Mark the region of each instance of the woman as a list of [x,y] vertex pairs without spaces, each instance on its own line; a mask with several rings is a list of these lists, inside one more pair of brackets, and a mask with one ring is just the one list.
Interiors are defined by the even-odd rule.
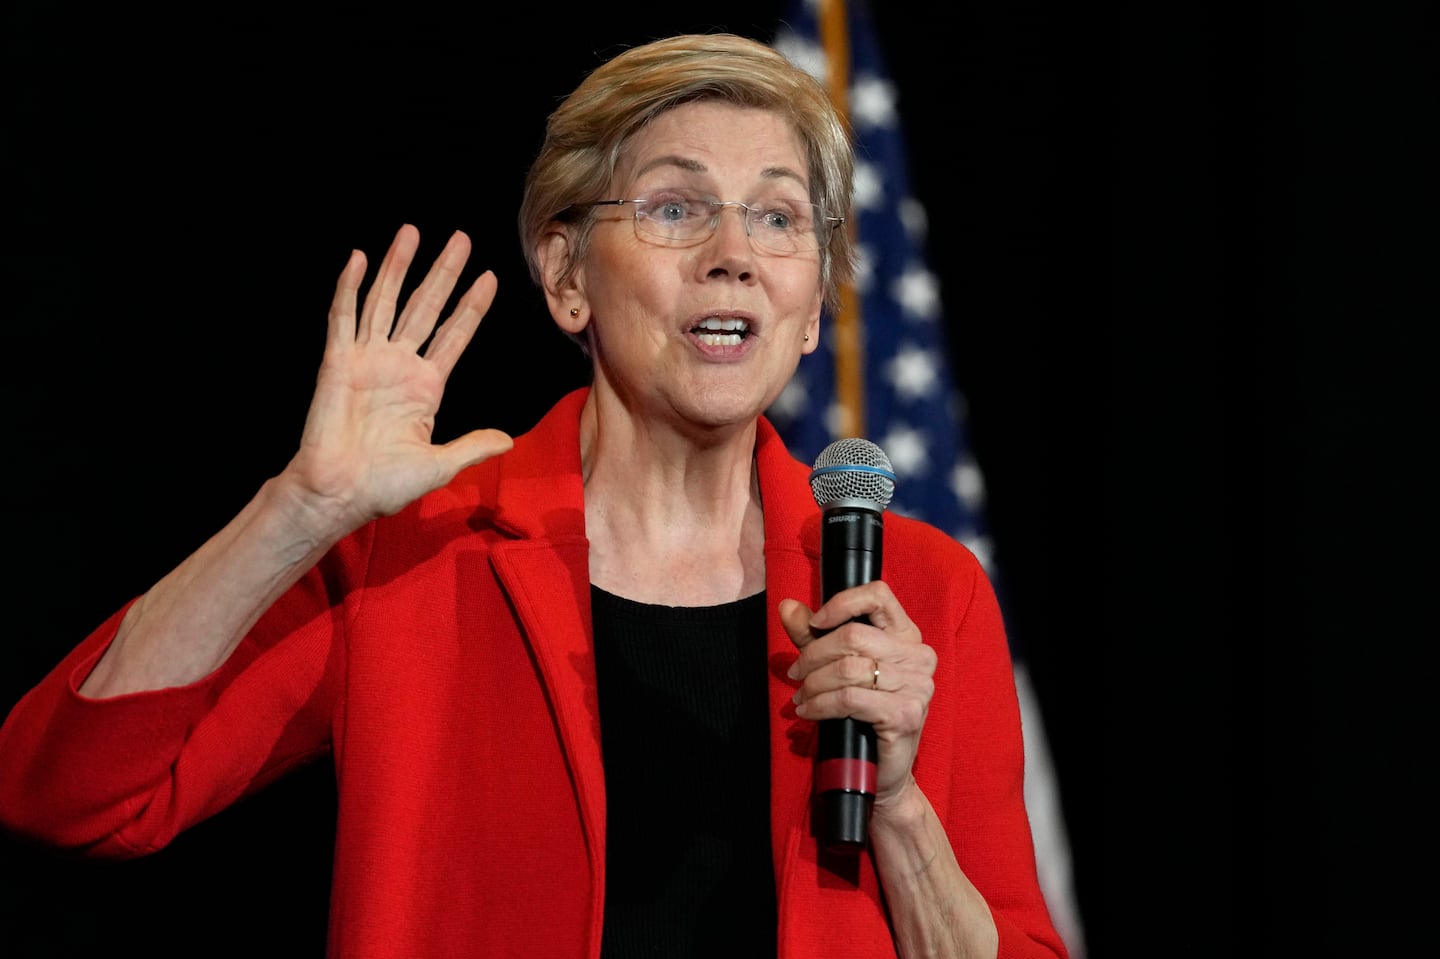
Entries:
[[[886,577],[818,602],[818,517],[805,466],[789,455],[763,414],[820,336],[820,313],[854,269],[846,231],[853,163],[845,131],[820,87],[767,46],[731,35],[677,37],[628,50],[597,70],[553,113],[519,215],[524,249],[556,323],[588,352],[594,377],[519,438],[482,428],[438,447],[430,437],[446,379],[496,295],[496,277],[485,271],[440,321],[470,252],[467,237],[455,233],[410,298],[398,301],[420,238],[402,227],[361,303],[366,257],[355,251],[336,284],[321,370],[298,452],[236,517],[178,567],[104,623],[13,709],[0,734],[0,822],[18,835],[101,857],[137,857],[304,763],[333,757],[339,793],[328,952],[334,956],[1064,956],[1039,892],[1023,801],[1020,720],[998,605],[974,556],[938,530],[898,516],[888,520]],[[846,716],[874,725],[879,763],[866,852],[847,858],[820,851],[810,828],[816,721]]]

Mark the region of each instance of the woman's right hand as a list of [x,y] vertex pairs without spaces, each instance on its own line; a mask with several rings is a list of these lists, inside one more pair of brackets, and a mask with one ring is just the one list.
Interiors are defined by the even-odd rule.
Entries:
[[78,691],[94,699],[187,684],[206,676],[223,663],[265,611],[338,540],[371,519],[396,512],[421,495],[448,482],[460,469],[511,449],[512,438],[499,430],[480,429],[438,446],[431,442],[435,418],[447,378],[493,300],[497,280],[488,270],[475,281],[443,324],[439,317],[469,256],[470,240],[456,232],[396,317],[397,300],[420,239],[415,227],[406,225],[399,230],[358,313],[356,298],[367,267],[363,252],[354,251],[339,278],[330,312],[325,353],[297,454],[230,522],[131,605],[107,649]]
[[497,284],[493,272],[484,271],[465,293],[450,316],[441,323],[439,318],[469,257],[470,240],[462,231],[453,234],[425,277],[395,316],[402,285],[419,243],[418,229],[408,224],[398,230],[357,315],[357,299],[368,261],[362,251],[354,250],[338,280],[330,311],[325,351],[299,449],[278,479],[297,499],[317,539],[334,540],[374,518],[395,513],[420,496],[445,484],[464,468],[511,449],[513,438],[498,429],[478,429],[439,446],[431,443],[435,420],[447,379],[493,301]]

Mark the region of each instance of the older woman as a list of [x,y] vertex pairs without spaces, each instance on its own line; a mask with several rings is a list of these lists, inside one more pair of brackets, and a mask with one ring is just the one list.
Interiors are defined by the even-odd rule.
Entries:
[[[819,86],[767,46],[735,36],[679,36],[629,50],[598,69],[555,111],[528,180],[519,222],[526,255],[556,323],[589,353],[594,377],[519,438],[482,428],[438,447],[430,435],[447,377],[497,293],[494,275],[484,272],[440,321],[467,261],[469,239],[455,233],[405,304],[398,302],[419,238],[402,227],[361,304],[366,257],[357,250],[338,279],[320,373],[298,453],[235,518],[169,574],[102,624],[14,708],[0,733],[0,822],[20,836],[102,857],[141,856],[303,763],[331,757],[339,803],[328,952],[338,956],[1064,956],[1039,892],[1023,799],[1019,714],[998,604],[974,556],[938,530],[898,516],[888,520],[885,578],[818,596],[819,515],[804,465],[789,455],[763,414],[820,336],[822,308],[853,270],[846,232],[853,162],[845,130]],[[879,752],[865,850],[845,856],[816,841],[811,814],[817,721],[849,716],[874,728]]]

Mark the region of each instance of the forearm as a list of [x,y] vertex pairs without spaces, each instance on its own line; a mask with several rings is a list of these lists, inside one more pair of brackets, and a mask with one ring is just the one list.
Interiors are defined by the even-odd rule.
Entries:
[[876,806],[871,814],[870,833],[872,850],[902,958],[941,957],[948,959],[994,959],[998,950],[998,934],[988,904],[960,868],[942,824],[927,798],[912,781],[910,787],[889,804]]
[[341,531],[293,497],[283,479],[271,479],[232,521],[147,591],[130,609],[110,646],[78,691],[88,697],[99,698],[193,683],[219,667],[264,612],[339,540]]

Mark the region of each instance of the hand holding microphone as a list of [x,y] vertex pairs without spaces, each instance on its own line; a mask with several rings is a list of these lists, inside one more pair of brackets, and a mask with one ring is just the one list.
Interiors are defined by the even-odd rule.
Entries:
[[[880,578],[883,558],[883,512],[894,494],[895,476],[889,459],[879,447],[863,439],[851,438],[832,442],[817,458],[810,476],[811,491],[821,511],[821,601],[827,601],[840,591]],[[847,717],[821,721],[815,774],[821,846],[834,850],[860,850],[866,845],[869,812],[875,796],[878,756],[875,732],[870,724]],[[874,664],[874,681],[879,681],[879,661]]]

